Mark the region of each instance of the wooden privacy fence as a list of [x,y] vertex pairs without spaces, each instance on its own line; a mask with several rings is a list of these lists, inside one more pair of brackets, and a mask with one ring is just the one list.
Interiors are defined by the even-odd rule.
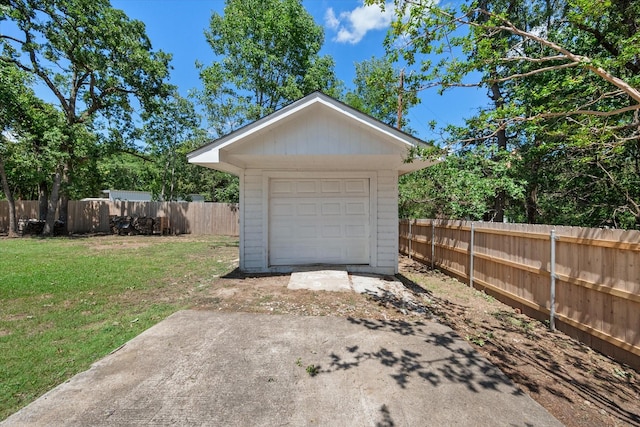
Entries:
[[548,320],[551,328],[557,328],[595,349],[640,369],[640,232],[636,231],[536,225],[434,220],[400,220],[400,252],[446,272],[478,288],[485,289],[503,301],[540,320]]
[[[166,217],[171,234],[180,234],[239,235],[239,228],[238,221],[239,217],[237,204],[218,203],[160,202],[94,201],[68,201],[68,221],[67,228],[69,233],[110,233],[109,222],[110,216],[143,216],[157,218]],[[38,218],[38,201],[16,201],[16,218]],[[0,232],[6,232],[8,228],[8,203],[0,200]]]

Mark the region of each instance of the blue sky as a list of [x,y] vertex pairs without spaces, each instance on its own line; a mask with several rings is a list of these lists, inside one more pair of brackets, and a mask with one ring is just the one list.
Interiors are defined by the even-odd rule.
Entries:
[[[186,96],[190,89],[201,87],[195,65],[196,59],[208,65],[214,58],[211,50],[204,37],[204,31],[208,26],[210,16],[214,12],[223,14],[224,0],[112,0],[112,5],[125,11],[129,17],[143,21],[154,48],[173,54],[172,83],[178,86],[182,95]],[[392,7],[390,2],[385,15],[376,7],[365,7],[362,0],[304,0],[303,4],[319,25],[323,26],[325,33],[325,44],[320,54],[330,54],[336,62],[335,72],[347,87],[351,87],[355,72],[355,63],[372,57],[384,55],[383,41],[391,19]],[[484,91],[465,88],[452,91],[440,97],[434,88],[421,93],[422,103],[409,112],[410,126],[421,139],[438,139],[438,133],[431,132],[427,124],[435,119],[441,127],[449,123],[462,124],[464,117],[470,117],[479,106],[487,101]]]
[[[191,90],[201,88],[201,84],[195,64],[197,60],[208,66],[215,58],[203,34],[208,27],[212,12],[223,14],[225,0],[111,0],[112,6],[123,10],[129,17],[144,22],[154,50],[162,50],[173,55],[171,82],[178,87],[181,94],[186,97]],[[384,52],[383,42],[393,15],[393,2],[388,2],[385,13],[376,6],[363,6],[363,0],[303,0],[303,5],[325,31],[325,43],[320,53],[331,55],[335,62],[335,71],[338,78],[344,82],[346,88],[352,88],[356,63],[374,57],[382,57]],[[428,123],[435,120],[440,128],[450,124],[463,125],[465,117],[471,117],[477,109],[488,101],[485,91],[466,88],[460,88],[448,92],[441,96],[433,88],[420,93],[421,102],[408,113],[409,126],[420,139],[439,141],[439,132],[430,130]],[[56,102],[53,96],[43,84],[36,86],[36,91],[45,101]],[[12,32],[5,21],[3,30]]]

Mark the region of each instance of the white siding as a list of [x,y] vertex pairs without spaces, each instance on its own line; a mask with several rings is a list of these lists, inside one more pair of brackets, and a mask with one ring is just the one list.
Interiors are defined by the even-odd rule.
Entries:
[[377,212],[377,266],[379,271],[387,270],[391,273],[397,273],[398,269],[398,185],[397,171],[378,171],[378,182],[377,189],[378,193]]
[[376,155],[391,154],[404,155],[407,147],[391,145],[370,129],[341,117],[337,117],[329,111],[320,108],[312,109],[293,119],[286,120],[275,127],[264,131],[258,135],[253,135],[232,151],[237,155],[249,154],[264,156],[282,155],[291,156],[328,155]]
[[249,272],[264,271],[266,267],[264,264],[265,255],[264,238],[263,209],[263,191],[262,170],[246,170],[244,176],[243,188],[244,192],[241,207],[244,211],[244,224],[241,224],[241,239],[243,239],[242,249],[244,253],[241,255],[242,269]]

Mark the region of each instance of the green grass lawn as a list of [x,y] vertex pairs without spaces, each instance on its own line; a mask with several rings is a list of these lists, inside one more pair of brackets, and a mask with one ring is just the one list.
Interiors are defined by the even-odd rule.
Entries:
[[132,237],[107,236],[103,237],[39,239],[0,239],[0,421],[48,390],[87,368],[94,362],[177,310],[189,307],[194,296],[211,285],[217,277],[233,269],[237,255],[237,239],[221,237]]

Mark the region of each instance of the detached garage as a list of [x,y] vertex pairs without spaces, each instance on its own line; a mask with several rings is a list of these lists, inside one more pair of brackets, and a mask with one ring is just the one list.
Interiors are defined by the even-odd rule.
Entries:
[[315,265],[341,265],[350,271],[384,274],[396,274],[398,266],[398,176],[431,165],[426,161],[417,159],[409,163],[405,162],[410,149],[424,142],[384,124],[324,94],[317,92],[301,99],[274,113],[188,154],[188,162],[238,175],[240,179],[240,269],[247,272],[288,272],[300,266]]

